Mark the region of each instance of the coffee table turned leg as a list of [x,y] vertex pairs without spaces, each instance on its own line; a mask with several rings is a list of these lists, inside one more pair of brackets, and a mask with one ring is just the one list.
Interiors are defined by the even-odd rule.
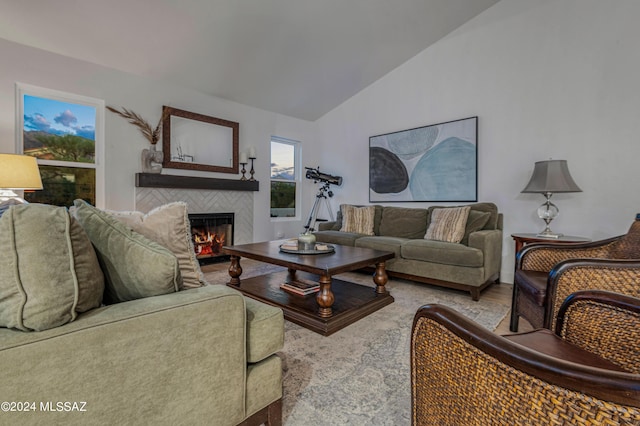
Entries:
[[231,263],[228,271],[231,278],[228,284],[234,286],[239,287],[240,283],[240,278],[239,278],[242,273],[242,268],[240,264],[240,256],[231,255],[230,257]]
[[376,264],[376,269],[373,275],[373,280],[376,285],[375,293],[380,294],[386,294],[387,292],[385,286],[388,281],[388,276],[386,272],[385,265],[384,261]]
[[332,306],[334,302],[334,295],[331,289],[331,277],[327,275],[323,274],[319,280],[320,289],[316,296],[316,300],[319,306],[319,316],[323,318],[327,318],[332,316]]

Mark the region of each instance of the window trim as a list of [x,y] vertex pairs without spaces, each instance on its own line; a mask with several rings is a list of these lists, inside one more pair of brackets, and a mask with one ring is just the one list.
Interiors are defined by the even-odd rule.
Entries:
[[22,154],[24,146],[23,134],[24,124],[24,95],[33,96],[94,107],[96,111],[95,134],[95,163],[83,163],[36,159],[39,165],[82,168],[95,168],[95,185],[96,207],[105,208],[105,135],[105,104],[104,100],[37,86],[16,82],[16,153]]
[[295,198],[296,197],[295,215],[291,217],[270,217],[271,222],[301,221],[301,204],[302,184],[301,179],[302,173],[301,169],[302,149],[302,143],[296,140],[275,136],[271,136],[269,145],[270,161],[271,163],[271,143],[273,142],[291,145],[294,147],[294,180],[275,179],[269,178],[269,200],[271,200],[271,182],[294,182],[296,186]]

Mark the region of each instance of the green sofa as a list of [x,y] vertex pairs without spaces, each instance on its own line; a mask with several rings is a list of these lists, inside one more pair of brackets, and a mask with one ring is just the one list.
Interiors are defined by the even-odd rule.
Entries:
[[[32,204],[16,208],[12,207],[0,218],[0,243],[5,248],[0,254],[0,400],[2,404],[1,424],[70,424],[93,425],[118,424],[209,424],[222,425],[281,424],[282,366],[277,352],[282,349],[284,340],[284,318],[280,309],[243,297],[241,293],[224,285],[201,285],[196,288],[184,287],[189,272],[170,251],[94,208],[81,205],[77,220],[63,208]],[[161,229],[163,236],[170,232],[169,209],[164,209]],[[179,204],[177,216],[183,224],[185,207]],[[156,281],[166,275],[167,284],[157,285]],[[107,295],[126,299],[106,301]]]
[[428,208],[409,208],[375,205],[375,214],[373,222],[373,235],[342,231],[342,206],[334,222],[318,222],[318,229],[315,233],[318,242],[364,247],[394,252],[396,257],[386,264],[388,275],[396,277],[470,292],[472,299],[477,301],[483,289],[495,282],[499,282],[502,251],[502,224],[503,218],[494,203],[476,203],[471,205],[463,239],[458,243],[425,239],[425,235],[430,224],[434,209],[445,208],[440,206],[432,206]]
[[[200,424],[235,425],[254,416],[252,424],[279,424],[281,415],[282,379],[281,360],[275,353],[282,348],[284,324],[281,311],[244,297],[236,291],[220,284],[101,307],[80,315],[74,322],[36,333],[0,328],[0,400],[35,403],[32,412],[1,412],[3,424]],[[65,402],[77,402],[84,411],[65,411]],[[46,411],[48,405],[64,411]]]

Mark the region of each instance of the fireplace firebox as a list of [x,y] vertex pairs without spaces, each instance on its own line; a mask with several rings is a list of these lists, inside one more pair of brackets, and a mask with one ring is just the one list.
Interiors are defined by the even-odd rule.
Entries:
[[197,214],[189,214],[191,229],[192,240],[197,259],[201,265],[229,260],[229,256],[222,253],[222,247],[225,245],[233,245],[234,213],[199,213]]

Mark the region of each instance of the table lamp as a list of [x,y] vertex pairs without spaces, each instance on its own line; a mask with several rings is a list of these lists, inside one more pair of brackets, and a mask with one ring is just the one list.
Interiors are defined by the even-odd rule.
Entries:
[[551,238],[558,238],[564,235],[552,232],[549,226],[551,222],[559,213],[559,209],[550,200],[553,193],[560,193],[583,192],[574,181],[569,172],[566,160],[548,160],[536,162],[533,173],[529,182],[521,192],[524,193],[542,193],[546,198],[546,202],[539,207],[537,211],[538,215],[546,224],[546,228],[541,232],[536,236]]
[[26,201],[17,195],[13,190],[38,190],[43,188],[36,158],[24,155],[14,154],[0,154],[0,204],[3,204],[10,200],[19,203],[26,203]]

